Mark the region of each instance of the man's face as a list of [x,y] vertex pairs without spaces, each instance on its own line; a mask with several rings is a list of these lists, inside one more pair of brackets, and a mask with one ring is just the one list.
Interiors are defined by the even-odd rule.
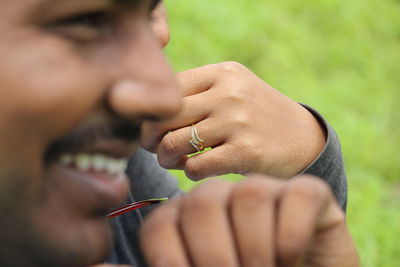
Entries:
[[0,213],[0,239],[3,243],[0,255],[0,266],[82,266],[98,262],[105,257],[110,245],[110,233],[105,215],[126,198],[127,182],[123,174],[126,157],[136,148],[140,122],[146,119],[161,120],[172,116],[178,112],[181,98],[178,93],[173,75],[161,52],[159,42],[153,35],[149,21],[151,9],[155,4],[153,0],[30,0],[8,1],[0,0]]

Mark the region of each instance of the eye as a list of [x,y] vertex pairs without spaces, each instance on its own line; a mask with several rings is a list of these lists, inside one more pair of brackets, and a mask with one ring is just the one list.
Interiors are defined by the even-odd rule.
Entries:
[[82,14],[62,19],[54,23],[50,28],[57,33],[62,35],[67,38],[83,42],[93,41],[108,35],[112,32],[113,28],[113,23],[110,15],[104,12],[98,11],[100,12],[94,12]]
[[162,0],[152,0],[151,4],[150,5],[150,12],[154,11],[154,9],[155,9],[160,5],[162,4]]

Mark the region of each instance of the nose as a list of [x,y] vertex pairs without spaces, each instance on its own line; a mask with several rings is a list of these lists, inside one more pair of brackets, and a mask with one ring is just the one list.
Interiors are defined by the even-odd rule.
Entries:
[[159,42],[152,32],[150,28],[148,28],[139,33],[137,31],[135,36],[128,41],[125,41],[121,51],[121,57],[118,77],[110,89],[107,98],[109,106],[114,113],[129,119],[139,119],[164,120],[172,117],[180,111],[182,98],[176,81],[175,76],[165,58],[160,47]]

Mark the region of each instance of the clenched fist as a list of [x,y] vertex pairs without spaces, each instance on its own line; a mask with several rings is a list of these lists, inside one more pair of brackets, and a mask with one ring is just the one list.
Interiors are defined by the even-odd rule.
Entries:
[[146,220],[141,230],[141,241],[143,252],[150,267],[181,267],[185,266],[202,267],[218,266],[231,267],[303,266],[314,267],[350,267],[359,266],[358,256],[345,222],[345,216],[333,197],[327,185],[318,178],[304,176],[287,181],[272,179],[260,176],[253,176],[237,184],[216,180],[203,184],[187,195],[169,202],[156,209]]

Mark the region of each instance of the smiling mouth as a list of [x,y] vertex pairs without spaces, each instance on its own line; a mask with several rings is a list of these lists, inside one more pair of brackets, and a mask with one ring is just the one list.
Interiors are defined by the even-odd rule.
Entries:
[[102,140],[92,144],[88,145],[76,150],[62,153],[57,157],[56,164],[60,165],[64,167],[73,168],[78,171],[90,173],[95,173],[110,177],[120,175],[126,171],[128,164],[128,158],[133,154],[136,149],[136,143],[119,140]]
[[126,199],[128,182],[125,172],[128,164],[128,159],[135,151],[137,147],[137,142],[140,135],[140,125],[131,122],[119,120],[110,121],[99,124],[89,123],[76,128],[71,132],[60,138],[51,144],[46,151],[44,158],[44,167],[48,172],[52,179],[61,179],[66,187],[71,188],[74,195],[95,209],[106,211],[112,209],[121,204]]

